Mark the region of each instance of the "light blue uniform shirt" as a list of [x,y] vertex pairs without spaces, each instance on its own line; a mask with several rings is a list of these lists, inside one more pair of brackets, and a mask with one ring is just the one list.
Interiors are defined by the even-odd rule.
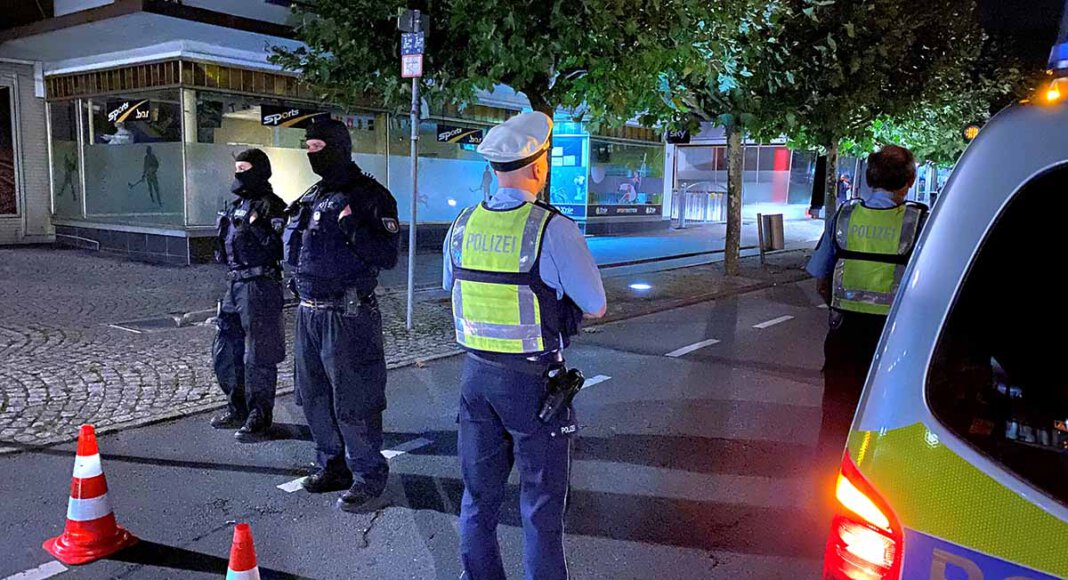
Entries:
[[[568,295],[585,313],[596,313],[606,306],[606,296],[599,270],[581,232],[573,221],[562,216],[554,216],[549,222],[542,241],[540,276],[545,283],[556,291],[558,300]],[[525,202],[533,202],[536,198],[534,194],[517,189],[501,188],[487,204],[489,208],[502,210],[513,209]],[[443,288],[451,292],[454,280],[450,249],[452,232],[451,227],[444,243]]]
[[[830,238],[826,230],[818,243],[815,252],[808,263],[806,270],[810,275],[816,278],[829,278],[833,273],[837,258],[834,244]],[[874,189],[868,195],[863,197],[864,206],[875,209],[887,209],[895,207],[900,204],[895,202],[891,193],[881,189]]]

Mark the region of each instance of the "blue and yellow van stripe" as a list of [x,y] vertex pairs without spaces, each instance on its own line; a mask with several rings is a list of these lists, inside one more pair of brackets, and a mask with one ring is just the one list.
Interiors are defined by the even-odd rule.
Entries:
[[849,437],[848,454],[861,472],[889,504],[906,530],[905,552],[906,566],[910,557],[910,530],[978,553],[1058,577],[1068,577],[1068,523],[1048,512],[969,463],[940,442],[938,436],[920,422],[906,427],[882,431],[853,431]]

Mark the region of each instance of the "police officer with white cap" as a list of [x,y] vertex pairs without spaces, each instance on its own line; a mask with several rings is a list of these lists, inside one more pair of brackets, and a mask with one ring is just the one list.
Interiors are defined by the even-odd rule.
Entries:
[[521,481],[521,509],[525,540],[525,566],[527,579],[552,580],[568,578],[563,546],[563,520],[568,484],[572,435],[576,432],[574,413],[570,406],[545,425],[537,417],[547,391],[548,371],[562,363],[562,351],[583,316],[602,317],[606,310],[605,293],[597,266],[576,223],[536,200],[550,173],[549,146],[552,121],[545,113],[523,113],[491,129],[478,149],[496,171],[499,188],[491,200],[464,210],[454,223],[444,243],[444,288],[452,292],[457,341],[467,352],[461,382],[459,418],[459,453],[465,490],[460,515],[461,556],[465,577],[474,580],[505,580],[505,573],[495,532],[510,470],[517,463]]

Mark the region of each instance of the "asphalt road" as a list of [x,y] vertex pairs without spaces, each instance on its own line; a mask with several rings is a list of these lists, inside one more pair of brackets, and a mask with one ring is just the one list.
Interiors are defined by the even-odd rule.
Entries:
[[[575,401],[581,427],[575,448],[566,545],[573,579],[730,578],[817,578],[827,526],[814,514],[818,487],[813,449],[820,421],[822,342],[827,319],[809,282],[669,311],[593,329],[570,350],[569,361],[583,370],[591,383]],[[278,401],[275,441],[251,445],[236,444],[229,433],[209,429],[206,414],[102,436],[99,443],[118,521],[142,539],[141,543],[112,559],[62,571],[39,544],[62,531],[73,458],[72,444],[0,457],[0,578],[79,578],[201,579],[224,576],[234,521],[252,524],[263,578],[458,579],[457,520],[461,492],[455,442],[459,357],[395,371],[390,375],[386,447],[393,451],[387,506],[367,514],[347,515],[334,509],[335,494],[313,495],[279,489],[302,475],[314,452],[300,410],[289,396]],[[504,509],[499,535],[511,578],[522,578],[521,537],[514,473],[511,499]]]

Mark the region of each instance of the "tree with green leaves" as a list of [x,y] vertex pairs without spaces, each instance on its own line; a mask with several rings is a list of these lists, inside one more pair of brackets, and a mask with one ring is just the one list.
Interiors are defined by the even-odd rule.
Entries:
[[552,116],[561,107],[597,124],[619,125],[654,105],[657,98],[655,73],[692,25],[683,6],[699,0],[583,0],[427,0],[411,3],[404,0],[311,0],[297,6],[304,23],[297,28],[297,37],[308,46],[291,50],[276,48],[272,60],[287,69],[296,71],[328,101],[351,106],[373,102],[399,108],[411,102],[410,86],[400,78],[398,12],[407,8],[421,9],[430,21],[424,65],[423,96],[431,105],[450,104],[462,106],[474,100],[476,93],[503,84],[527,96],[532,108]]
[[827,155],[825,197],[828,220],[835,211],[838,154],[842,143],[873,143],[877,131],[886,127],[888,119],[896,119],[899,127],[918,122],[929,113],[936,115],[945,105],[963,111],[962,93],[951,92],[974,67],[984,38],[976,16],[975,0],[929,0],[921,3],[910,0],[789,0],[805,18],[786,30],[783,37],[795,48],[783,70],[797,81],[791,85],[792,102],[775,129],[789,135],[793,147],[818,149]]
[[785,87],[793,82],[792,74],[781,72],[791,50],[797,49],[781,41],[781,34],[796,16],[783,0],[733,0],[729,2],[705,3],[691,18],[698,23],[690,32],[692,41],[674,51],[672,63],[659,74],[662,105],[648,114],[666,120],[673,126],[687,125],[693,130],[703,121],[724,127],[727,135],[728,179],[727,204],[727,230],[725,244],[725,269],[728,275],[738,274],[741,237],[741,221],[743,162],[743,138],[745,134],[764,134],[772,124],[768,121],[783,113],[780,97]]
[[968,59],[962,62],[971,66],[949,67],[933,78],[916,104],[900,114],[878,118],[872,124],[872,142],[857,143],[857,153],[863,154],[881,143],[894,143],[909,147],[918,159],[938,165],[947,166],[954,163],[967,145],[962,132],[967,125],[974,124],[981,126],[998,110],[1031,94],[1045,77],[1041,69],[1028,70],[1022,63],[1002,51],[997,43],[987,40],[974,59]]

